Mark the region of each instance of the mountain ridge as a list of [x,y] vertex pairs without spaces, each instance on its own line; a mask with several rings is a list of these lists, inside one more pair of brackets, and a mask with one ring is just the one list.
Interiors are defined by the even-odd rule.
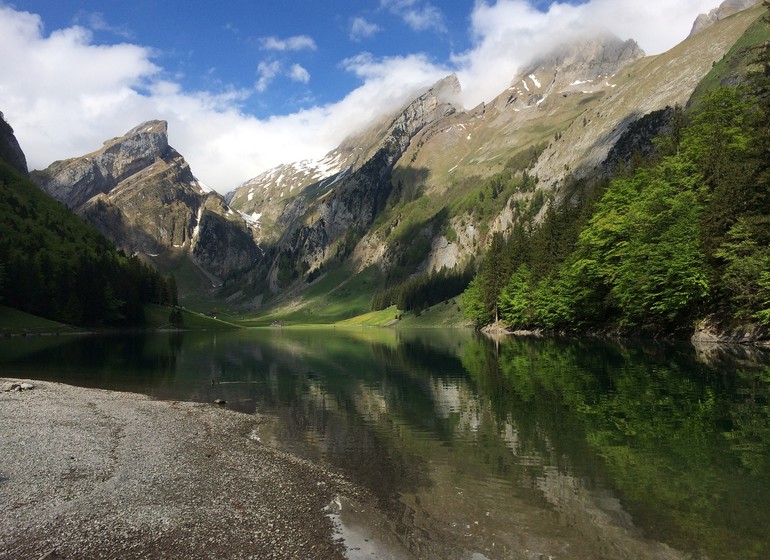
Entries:
[[232,305],[251,310],[301,292],[330,270],[344,266],[354,274],[372,267],[378,282],[399,282],[409,277],[464,266],[475,259],[496,233],[509,234],[515,226],[535,227],[547,210],[575,196],[574,185],[584,178],[607,172],[609,158],[624,161],[630,154],[610,152],[633,124],[646,115],[687,102],[695,87],[759,14],[756,8],[725,17],[662,55],[646,56],[635,42],[604,33],[565,44],[534,59],[513,77],[508,88],[489,102],[468,110],[461,106],[458,76],[449,75],[359,133],[350,136],[319,160],[284,164],[252,178],[224,197],[207,191],[196,179],[183,157],[168,145],[167,126],[163,121],[147,121],[88,155],[52,164],[46,171],[32,173],[41,186],[107,233],[127,251],[162,260],[159,254],[182,255],[204,271],[211,284],[225,284],[218,293]]
[[128,254],[141,254],[151,260],[164,253],[175,254],[191,260],[213,285],[222,284],[222,279],[251,267],[260,256],[247,222],[230,209],[222,197],[197,180],[185,159],[168,142],[168,126],[166,121],[154,120],[139,124],[122,136],[106,141],[101,148],[83,156],[55,162],[44,170],[31,172],[31,179],[42,189],[94,225]]

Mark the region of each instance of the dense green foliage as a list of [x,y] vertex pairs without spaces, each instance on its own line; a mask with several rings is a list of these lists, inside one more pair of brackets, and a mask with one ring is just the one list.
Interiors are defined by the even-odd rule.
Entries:
[[151,302],[175,306],[177,297],[175,279],[163,277],[135,257],[130,258],[116,251],[109,241],[39,189],[24,176],[4,162],[0,162],[0,268],[1,272],[0,289],[3,304],[36,315],[64,323],[78,325],[105,325],[134,324],[143,321],[143,304]]
[[461,294],[469,284],[473,274],[470,268],[461,271],[443,268],[438,271],[430,274],[412,278],[398,285],[381,290],[374,295],[372,302],[372,309],[376,311],[382,310],[394,305],[402,311],[421,311],[431,306]]
[[711,314],[738,320],[757,319],[770,325],[770,70],[770,48],[766,43],[755,49],[753,72],[746,84],[735,87],[719,87],[701,96],[695,109],[687,113],[679,111],[670,134],[657,139],[658,153],[650,160],[638,162],[627,174],[597,188],[576,206],[570,203],[550,212],[533,232],[520,227],[507,239],[495,238],[476,279],[463,296],[466,315],[480,325],[498,319],[512,327],[574,330],[590,328],[636,330],[653,334],[690,328],[695,319]]

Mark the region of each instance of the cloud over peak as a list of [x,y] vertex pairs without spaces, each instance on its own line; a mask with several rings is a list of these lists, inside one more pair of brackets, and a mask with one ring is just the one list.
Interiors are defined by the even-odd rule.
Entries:
[[[391,112],[442,77],[455,71],[462,85],[466,108],[493,98],[507,87],[521,65],[567,38],[594,29],[608,29],[623,39],[635,38],[649,54],[664,51],[686,37],[697,14],[708,11],[716,0],[591,0],[578,4],[555,1],[540,9],[526,0],[476,0],[467,16],[469,45],[464,51],[443,56],[405,51],[388,57],[365,52],[338,55],[325,70],[330,81],[341,76],[354,82],[337,100],[286,114],[257,118],[246,107],[261,105],[268,89],[280,78],[302,91],[305,100],[315,98],[308,86],[319,70],[291,59],[296,53],[319,50],[315,40],[308,35],[262,37],[258,42],[264,58],[241,86],[224,84],[207,91],[187,89],[176,75],[160,65],[159,50],[138,44],[96,44],[92,31],[79,24],[45,33],[40,16],[15,9],[0,1],[0,108],[15,130],[32,169],[45,167],[55,160],[85,154],[99,147],[104,140],[119,135],[148,119],[168,120],[170,143],[188,159],[194,172],[206,183],[223,192],[275,165],[320,156],[385,112]],[[446,14],[426,0],[380,0],[378,15],[393,14],[413,30],[440,32],[447,27]],[[382,30],[377,24],[360,17],[347,20],[351,39],[370,38]],[[109,26],[97,17],[86,24],[93,28]],[[314,61],[329,54],[313,53]]]

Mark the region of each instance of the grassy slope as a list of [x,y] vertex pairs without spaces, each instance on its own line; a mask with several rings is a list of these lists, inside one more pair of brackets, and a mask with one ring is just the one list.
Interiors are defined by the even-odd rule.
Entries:
[[[693,94],[689,104],[697,106],[701,98],[707,93],[720,86],[733,81],[738,76],[746,76],[750,63],[751,55],[747,56],[747,49],[770,39],[770,27],[760,19],[752,24],[721,60],[715,63],[711,71],[700,83]],[[761,14],[760,7],[756,6],[753,10]]]
[[[60,334],[86,332],[85,330],[32,315],[15,309],[0,305],[0,335],[15,334]],[[182,311],[184,323],[182,328],[192,330],[215,330],[238,329],[238,325],[224,320],[210,317],[184,309]],[[169,322],[170,308],[148,303],[145,308],[146,323],[143,328],[153,329],[162,328],[172,328]]]
[[46,333],[71,333],[82,332],[82,329],[35,316],[16,309],[0,305],[0,334],[8,334],[29,333],[33,334]]
[[[186,309],[182,309],[183,319],[183,324],[181,328],[192,330],[223,330],[240,328],[239,326],[230,322],[200,314]],[[170,309],[167,307],[151,304],[145,305],[145,314],[146,326],[149,328],[173,328],[169,321]]]
[[369,312],[371,297],[378,284],[376,273],[372,268],[357,274],[346,265],[323,275],[311,285],[295,297],[286,298],[260,312],[260,317],[240,319],[239,324],[246,326],[267,326],[274,322],[281,322],[287,324],[332,324]]

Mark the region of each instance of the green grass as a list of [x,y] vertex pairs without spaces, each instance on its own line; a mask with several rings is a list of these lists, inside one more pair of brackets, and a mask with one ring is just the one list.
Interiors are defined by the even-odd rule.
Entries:
[[429,308],[418,315],[413,313],[405,314],[396,326],[403,327],[436,328],[459,328],[472,327],[472,323],[466,319],[463,315],[459,305],[459,298],[454,298],[440,303]]
[[[181,328],[192,330],[218,330],[239,329],[239,325],[201,314],[186,309],[182,309],[183,319],[183,324]],[[173,328],[169,321],[170,308],[153,304],[149,304],[145,306],[145,319],[147,328]]]
[[379,284],[378,273],[373,267],[356,274],[349,266],[342,266],[323,275],[317,281],[300,293],[266,308],[258,317],[241,319],[237,321],[240,325],[249,327],[266,326],[278,322],[288,325],[334,324],[369,312],[372,295]]
[[53,321],[29,314],[19,310],[4,306],[0,306],[0,334],[28,334],[70,333],[83,332],[83,330],[78,328]]
[[459,306],[457,298],[440,303],[425,310],[419,314],[411,313],[403,313],[393,306],[381,311],[370,312],[336,323],[336,326],[345,327],[384,327],[427,328],[452,328],[471,327],[472,323],[465,319]]
[[398,321],[400,313],[394,305],[383,310],[370,312],[336,323],[338,326],[365,327],[379,327],[388,326]]

